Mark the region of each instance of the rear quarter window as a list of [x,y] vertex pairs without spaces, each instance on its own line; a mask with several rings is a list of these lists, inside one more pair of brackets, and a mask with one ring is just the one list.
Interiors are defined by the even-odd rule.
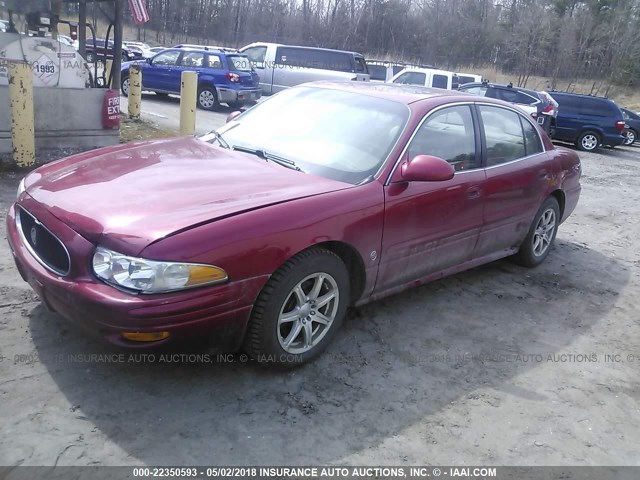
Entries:
[[613,115],[616,113],[613,105],[606,101],[593,98],[583,98],[580,104],[579,112],[584,115],[589,115],[603,117],[608,117]]

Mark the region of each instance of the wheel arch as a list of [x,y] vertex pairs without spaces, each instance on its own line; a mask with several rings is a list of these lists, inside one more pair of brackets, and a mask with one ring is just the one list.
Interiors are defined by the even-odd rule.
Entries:
[[357,249],[348,243],[341,241],[326,241],[307,247],[309,248],[320,247],[328,250],[339,256],[344,263],[349,274],[350,284],[350,294],[351,292],[350,305],[358,300],[363,294],[366,281],[366,272],[363,259]]
[[557,201],[559,206],[560,212],[560,218],[562,219],[564,215],[566,199],[565,194],[562,190],[558,189],[552,192],[551,191],[550,197],[554,197]]

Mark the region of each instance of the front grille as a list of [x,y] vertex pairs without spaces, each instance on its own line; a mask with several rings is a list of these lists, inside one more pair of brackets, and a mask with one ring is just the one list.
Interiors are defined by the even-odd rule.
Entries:
[[28,248],[32,255],[44,266],[55,273],[62,275],[67,275],[70,270],[70,258],[67,250],[62,242],[33,216],[21,207],[17,206],[16,224],[24,243]]

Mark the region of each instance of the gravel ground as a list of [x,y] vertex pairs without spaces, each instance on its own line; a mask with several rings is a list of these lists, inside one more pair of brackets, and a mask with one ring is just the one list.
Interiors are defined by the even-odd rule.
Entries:
[[[543,266],[529,271],[504,260],[406,292],[350,312],[342,331],[324,356],[311,365],[285,373],[261,368],[235,357],[235,362],[146,362],[140,357],[127,357],[124,363],[108,363],[86,357],[91,354],[123,353],[84,335],[56,314],[46,312],[15,269],[5,238],[0,248],[0,465],[69,465],[360,464],[621,465],[640,465],[640,392],[638,374],[640,363],[638,297],[640,290],[640,192],[638,148],[619,148],[581,156],[584,170],[582,199],[573,216],[560,228],[555,248]],[[5,212],[15,195],[19,176],[3,173],[0,182],[0,209]]]

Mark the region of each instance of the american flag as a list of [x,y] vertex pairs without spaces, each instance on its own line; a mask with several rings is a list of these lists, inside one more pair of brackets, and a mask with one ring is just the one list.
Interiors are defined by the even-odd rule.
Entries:
[[129,0],[129,3],[133,19],[135,24],[142,24],[147,22],[150,18],[146,7],[145,0]]

